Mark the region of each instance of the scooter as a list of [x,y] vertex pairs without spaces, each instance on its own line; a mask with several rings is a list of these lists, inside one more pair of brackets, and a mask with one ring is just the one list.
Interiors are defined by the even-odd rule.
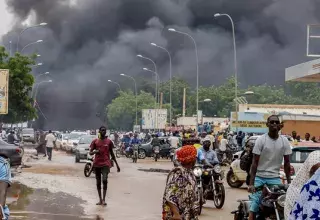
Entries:
[[91,173],[95,173],[95,171],[93,167],[93,163],[95,155],[93,155],[93,156],[88,153],[87,156],[87,161],[84,168],[84,174],[86,177],[90,177]]
[[230,166],[230,168],[226,176],[228,185],[233,188],[239,188],[246,182],[247,178],[247,172],[241,169],[240,166],[240,155],[242,154],[242,150],[241,152],[238,152],[233,155],[233,161]]

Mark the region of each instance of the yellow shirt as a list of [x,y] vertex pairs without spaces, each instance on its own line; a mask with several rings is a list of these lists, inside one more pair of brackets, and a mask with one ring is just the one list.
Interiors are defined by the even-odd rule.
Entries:
[[194,144],[193,146],[197,149],[198,149],[203,146],[200,144]]

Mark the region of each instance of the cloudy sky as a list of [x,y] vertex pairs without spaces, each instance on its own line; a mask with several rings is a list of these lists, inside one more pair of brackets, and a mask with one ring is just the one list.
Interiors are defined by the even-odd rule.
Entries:
[[1,36],[7,32],[9,29],[10,31],[10,25],[12,24],[13,20],[12,16],[8,11],[5,1],[0,1],[0,12],[1,16],[0,29],[0,36]]

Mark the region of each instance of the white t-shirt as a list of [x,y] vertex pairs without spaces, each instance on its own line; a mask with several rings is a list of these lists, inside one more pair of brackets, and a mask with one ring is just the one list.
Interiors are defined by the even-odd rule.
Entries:
[[51,148],[55,147],[54,146],[54,141],[56,141],[56,137],[51,133],[50,133],[46,135],[45,140],[47,141],[46,146],[46,147]]
[[220,148],[219,146],[220,151],[226,151],[228,142],[228,140],[224,138],[222,138],[220,142]]
[[173,136],[169,138],[170,143],[172,148],[178,148],[179,140],[179,138],[175,136]]

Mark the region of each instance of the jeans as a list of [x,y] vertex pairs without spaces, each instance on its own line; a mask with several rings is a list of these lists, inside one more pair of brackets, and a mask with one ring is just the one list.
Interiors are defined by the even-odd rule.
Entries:
[[51,160],[52,158],[52,152],[53,148],[51,147],[47,147],[47,151],[48,159]]

